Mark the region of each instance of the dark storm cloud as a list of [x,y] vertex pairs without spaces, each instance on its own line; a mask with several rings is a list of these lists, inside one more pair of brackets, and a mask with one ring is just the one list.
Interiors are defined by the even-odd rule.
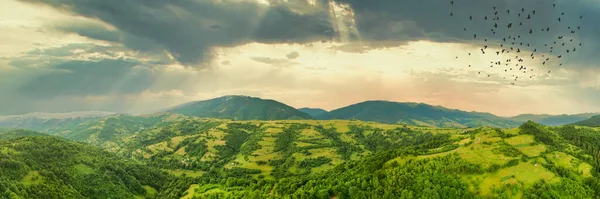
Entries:
[[[504,37],[521,35],[523,39],[532,46],[520,48],[532,50],[553,42],[560,36],[573,36],[576,43],[572,44],[571,48],[580,42],[585,43],[577,53],[573,53],[565,58],[570,61],[592,63],[600,61],[598,57],[592,55],[600,50],[600,26],[596,25],[600,15],[600,10],[597,2],[578,0],[567,1],[549,0],[529,0],[525,1],[503,0],[454,0],[455,4],[451,7],[450,0],[381,0],[375,1],[353,0],[335,0],[341,3],[349,3],[355,12],[357,26],[363,39],[369,41],[396,41],[429,40],[441,42],[469,42],[483,44],[485,39],[489,39],[487,43],[499,43]],[[578,26],[583,27],[575,34],[569,34],[568,26],[574,28]],[[501,20],[497,21],[491,20],[494,16],[494,5]],[[536,9],[536,14],[529,20],[522,19],[531,12]],[[494,36],[491,30],[494,23],[498,23],[498,30]],[[541,27],[551,27],[551,32],[541,32]],[[552,53],[562,52],[567,49],[559,48]],[[508,23],[513,23],[513,28],[507,29]],[[558,23],[557,19],[560,15],[562,22]],[[520,19],[516,13],[523,13]],[[529,29],[533,29],[533,34],[528,33]],[[473,39],[473,34],[477,34],[477,39]],[[469,16],[473,16],[473,21],[469,20]],[[556,8],[551,7],[556,2]],[[388,43],[393,46],[398,43]],[[522,20],[523,26],[518,25]],[[510,9],[510,16],[506,11]],[[579,20],[580,15],[585,17]],[[452,11],[454,16],[449,16]],[[525,8],[525,12],[520,11]],[[565,15],[561,16],[562,11]],[[487,16],[488,20],[483,19]]]
[[[53,0],[49,1],[35,0],[22,1],[44,3],[59,8],[69,7],[72,12],[90,18],[98,19],[117,28],[117,30],[107,30],[97,26],[88,26],[77,24],[60,28],[88,37],[102,40],[122,42],[129,48],[150,51],[160,49],[165,49],[172,53],[179,62],[186,64],[200,63],[210,57],[210,49],[216,46],[227,47],[251,42],[274,43],[302,43],[323,40],[336,40],[338,34],[332,28],[327,1],[317,1],[317,6],[310,7],[305,0],[292,0],[285,2],[271,1],[272,6],[266,6],[253,2],[226,2],[185,0],[175,1],[147,0]],[[530,50],[551,42],[558,36],[567,33],[555,31],[579,23],[584,28],[575,35],[577,40],[585,43],[578,54],[568,58],[577,61],[585,60],[600,48],[600,43],[596,36],[600,34],[600,26],[594,25],[600,16],[597,6],[590,6],[591,1],[529,0],[525,1],[505,0],[454,0],[455,4],[451,6],[449,0],[335,0],[336,2],[349,4],[355,12],[356,24],[364,43],[377,43],[377,47],[397,45],[407,41],[422,40],[431,40],[441,42],[472,42],[483,43],[482,38],[490,39],[488,43],[499,42],[503,37],[521,35],[531,44]],[[526,9],[523,15],[536,11],[531,20],[525,22],[523,27],[507,29],[506,25],[510,22],[516,23],[520,20],[516,15],[522,8]],[[498,22],[499,29],[495,35],[490,31],[494,22]],[[499,21],[492,21],[494,5],[498,11]],[[540,33],[540,28],[549,26],[554,30],[549,32]],[[556,19],[564,11],[563,24],[558,24]],[[574,19],[581,14],[585,16],[584,20]],[[529,26],[534,30],[534,34],[528,35]],[[478,40],[473,40],[473,34],[477,34]],[[510,17],[506,12],[507,8],[511,10]],[[474,16],[473,22],[469,20],[468,16]],[[553,2],[557,4],[556,8],[552,7]],[[448,16],[450,12],[454,13],[453,17]]]
[[98,61],[83,61],[79,60],[73,61],[64,61],[49,67],[54,71],[33,78],[18,89],[18,93],[23,96],[30,98],[45,98],[63,96],[78,96],[95,95],[114,94],[137,93],[141,92],[151,86],[154,80],[152,73],[148,68],[142,67],[133,67],[141,64],[133,60],[117,59],[105,59]]
[[98,19],[115,27],[119,31],[112,31],[99,26],[77,24],[59,27],[61,30],[74,32],[81,35],[96,39],[124,43],[127,47],[137,50],[156,50],[156,45],[169,51],[181,64],[190,65],[200,63],[210,57],[210,48],[217,46],[223,47],[232,46],[254,41],[270,43],[298,43],[321,40],[327,38],[331,38],[333,34],[329,24],[327,12],[315,12],[308,14],[297,13],[282,5],[267,7],[254,2],[224,2],[185,0],[177,1],[147,0],[53,0],[49,1],[35,0],[22,0],[28,2],[48,4],[59,9],[65,9],[88,18]]

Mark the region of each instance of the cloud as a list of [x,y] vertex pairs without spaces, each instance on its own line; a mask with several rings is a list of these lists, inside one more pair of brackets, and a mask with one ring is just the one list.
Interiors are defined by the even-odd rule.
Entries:
[[289,59],[295,59],[299,57],[300,55],[298,52],[294,51],[295,52],[291,52],[287,54],[286,53],[286,57]]
[[[596,36],[600,34],[600,30],[594,20],[600,17],[600,8],[596,2],[580,0],[572,1],[546,0],[518,1],[503,0],[499,1],[479,1],[475,0],[455,1],[454,7],[447,1],[404,1],[386,0],[376,1],[344,0],[336,0],[337,2],[350,4],[355,14],[356,23],[362,39],[368,44],[374,41],[401,41],[430,40],[438,42],[463,42],[476,44],[482,47],[486,42],[491,46],[500,45],[503,38],[521,36],[521,42],[530,43],[529,47],[524,45],[518,47],[532,51],[536,49],[540,52],[550,52],[543,44],[551,44],[556,41],[558,36],[564,36],[575,40],[567,43],[565,47],[561,46],[556,47],[552,54],[557,55],[564,54],[564,63],[573,63],[577,67],[582,67],[600,61],[598,57],[592,55],[600,50],[600,39]],[[579,25],[582,29],[573,34],[569,34],[568,25],[574,30]],[[574,47],[581,48],[575,53],[565,54],[566,50]],[[501,20],[493,21],[495,5]],[[531,14],[532,10],[537,10],[530,20],[523,19],[527,14]],[[551,27],[551,32],[541,32],[541,27]],[[490,30],[495,22],[499,27],[494,33]],[[506,28],[509,21],[514,23],[511,29]],[[388,43],[382,42],[388,46],[394,46],[399,43]],[[363,52],[361,48],[353,48],[352,51]],[[561,24],[557,20],[558,16],[563,18]],[[581,47],[576,46],[580,42],[585,44]],[[533,35],[527,32],[533,28]],[[523,26],[519,26],[517,22],[523,22]],[[477,39],[473,39],[473,34],[477,34]],[[579,19],[579,15],[583,15],[584,19]],[[469,20],[469,16],[473,16],[473,21]],[[562,12],[566,12],[564,16],[560,16]],[[551,7],[556,2],[556,8]],[[449,16],[451,11],[455,16]],[[483,20],[486,15],[489,20]],[[521,18],[516,14],[522,13]],[[488,42],[482,41],[488,38]],[[507,10],[511,11],[509,16]],[[462,30],[467,27],[467,31]],[[521,11],[522,7],[525,11]]]
[[282,59],[263,57],[251,57],[250,59],[254,60],[255,61],[271,65],[281,67],[288,67],[293,65],[296,64],[296,63],[286,59]]
[[106,27],[96,24],[61,24],[57,29],[76,33],[83,36],[106,41],[119,42],[134,50],[151,51],[158,48],[167,50],[181,63],[185,65],[195,65],[211,59],[211,48],[218,46],[223,47],[234,46],[254,41],[270,43],[300,43],[332,38],[331,27],[328,20],[327,12],[302,13],[297,10],[292,11],[287,5],[274,5],[269,7],[255,2],[245,1],[198,1],[186,0],[182,1],[136,0],[124,2],[115,0],[97,1],[83,1],[61,0],[49,1],[29,0],[22,1],[46,4],[62,10],[66,10],[91,19],[97,19],[117,29],[109,31]]

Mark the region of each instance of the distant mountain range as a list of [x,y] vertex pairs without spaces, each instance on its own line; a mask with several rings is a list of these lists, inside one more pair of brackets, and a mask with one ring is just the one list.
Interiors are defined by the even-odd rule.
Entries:
[[464,127],[483,126],[506,127],[515,127],[523,123],[521,122],[499,117],[488,113],[472,112],[468,112],[454,109],[450,109],[439,106],[433,106],[422,103],[404,103],[385,101],[366,101],[360,103],[333,110],[316,118],[319,119],[327,120],[336,119],[340,119],[344,120],[353,119],[365,121],[371,121],[390,124],[401,123],[410,125],[425,126],[450,127]]
[[596,127],[600,127],[600,115],[596,115],[588,119],[574,123],[574,125],[583,126]]
[[588,119],[595,115],[600,115],[600,113],[584,113],[580,114],[576,114],[570,115],[565,114],[561,115],[553,115],[543,114],[539,115],[531,114],[524,114],[509,118],[511,119],[523,122],[529,121],[530,120],[534,122],[549,126],[558,126],[562,125],[575,123],[584,120]]
[[167,110],[166,112],[175,113],[190,116],[216,118],[222,118],[238,120],[275,120],[298,119],[313,119],[309,114],[300,111],[295,108],[274,100],[264,99],[246,96],[233,95],[231,96],[226,96],[208,100],[186,103]]
[[[298,109],[274,100],[238,95],[231,95],[207,100],[190,102],[167,109],[161,113],[170,113],[196,117],[215,118],[238,120],[293,120],[297,119],[306,120],[314,119],[321,120],[358,120],[392,124],[404,124],[420,126],[445,127],[457,127],[461,128],[482,126],[503,127],[517,127],[525,122],[530,121],[551,126],[571,124],[591,118],[596,113],[589,113],[570,115],[545,115],[525,114],[512,117],[500,117],[489,113],[471,112],[420,103],[406,103],[376,100],[362,102],[330,111],[317,108],[302,108]],[[62,129],[72,129],[83,123],[102,119],[109,115],[116,115],[115,113],[103,112],[76,112],[63,114],[51,113],[38,113],[14,116],[0,116],[0,127],[17,128],[23,128],[46,132],[53,132]],[[84,135],[70,135],[76,140],[82,140],[99,132],[89,132]],[[134,126],[147,126],[140,124],[130,124]],[[118,116],[127,120],[127,116]],[[121,124],[114,128],[120,128]],[[147,121],[154,121],[152,118]],[[112,124],[109,120],[107,124]]]
[[308,114],[312,116],[314,118],[316,118],[324,114],[325,114],[329,112],[323,109],[317,108],[311,108],[305,107],[307,108],[302,108],[298,109],[298,110]]

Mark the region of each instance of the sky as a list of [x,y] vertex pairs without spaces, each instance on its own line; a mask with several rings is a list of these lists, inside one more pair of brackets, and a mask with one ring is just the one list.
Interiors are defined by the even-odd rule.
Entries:
[[[525,113],[569,114],[600,111],[600,58],[596,53],[600,48],[600,26],[594,25],[600,17],[600,2],[593,0],[454,0],[454,5],[444,0],[225,0],[2,0],[0,6],[0,116],[33,112],[103,111],[134,113],[152,112],[190,101],[209,99],[226,95],[244,95],[277,100],[297,108],[310,107],[331,110],[367,100],[383,100],[403,102],[420,102],[468,111],[488,112],[501,116],[512,116]],[[520,39],[533,45],[519,49],[524,54],[536,52],[537,60],[526,60],[527,73],[523,75],[516,65],[511,72],[504,66],[489,67],[492,61],[513,59],[512,55],[493,53],[502,49],[499,44],[506,35],[524,35]],[[564,55],[565,47],[555,47],[562,53],[537,52],[542,46],[557,40],[563,33],[579,51]],[[498,21],[502,27],[513,21],[515,28],[490,32],[494,6],[504,19]],[[537,15],[520,27],[516,25],[515,15],[523,7],[526,14],[536,9]],[[566,56],[561,60],[555,58],[543,64],[539,56],[552,57],[560,55]],[[581,26],[576,34],[567,34],[565,26]],[[538,32],[539,26],[563,31]],[[482,45],[489,45],[486,55],[481,53]],[[526,33],[529,27],[535,28],[535,34]],[[557,23],[557,16],[562,16],[563,23]],[[513,15],[505,13],[509,8]],[[471,22],[467,16],[475,16]]]

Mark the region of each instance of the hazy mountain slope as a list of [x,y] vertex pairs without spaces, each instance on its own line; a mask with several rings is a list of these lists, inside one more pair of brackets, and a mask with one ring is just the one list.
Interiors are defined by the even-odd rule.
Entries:
[[561,115],[549,115],[545,114],[541,115],[529,114],[524,114],[517,116],[509,118],[515,120],[525,122],[531,120],[531,121],[545,125],[554,126],[558,126],[563,125],[570,124],[584,120],[588,119],[593,116],[599,113],[583,113],[581,114],[577,114],[569,115],[565,114]]
[[65,118],[51,118],[29,117],[9,117],[0,119],[0,127],[9,128],[29,129],[44,132],[48,132],[66,128],[71,128],[83,123],[97,120],[103,118],[99,116],[92,117],[87,117]]
[[600,115],[596,115],[588,119],[574,123],[574,125],[583,126],[596,127],[600,127]]
[[121,114],[100,119],[81,123],[75,126],[71,126],[47,132],[50,134],[66,138],[71,140],[88,142],[96,145],[100,144],[113,144],[120,139],[134,134],[140,131],[162,125],[164,123],[168,122],[168,119],[172,117],[177,117],[170,114],[160,114],[141,116],[134,116]]
[[514,127],[520,125],[522,122],[515,121],[504,118],[498,117],[488,113],[468,112],[457,110],[449,109],[439,106],[433,106],[421,103],[404,103],[384,101],[366,101],[364,102],[333,110],[326,114],[320,116],[318,119],[354,119],[366,121],[372,121],[384,123],[403,123],[413,125],[447,127],[489,126],[506,127]]
[[188,103],[170,109],[166,112],[170,112],[188,116],[192,116],[214,118],[222,118],[240,120],[274,120],[297,119],[311,119],[312,117],[308,114],[300,111],[292,107],[276,101],[245,96],[225,96],[213,99]]
[[319,116],[327,113],[329,111],[323,110],[325,109],[315,108],[311,108],[305,107],[307,108],[302,108],[298,109],[298,110],[308,114],[315,118]]
[[173,176],[165,175],[159,170],[120,158],[113,154],[85,144],[73,142],[50,136],[29,136],[0,141],[0,198],[130,198],[141,197],[178,198],[182,191],[188,187],[184,184],[179,185],[172,183],[179,180]]

